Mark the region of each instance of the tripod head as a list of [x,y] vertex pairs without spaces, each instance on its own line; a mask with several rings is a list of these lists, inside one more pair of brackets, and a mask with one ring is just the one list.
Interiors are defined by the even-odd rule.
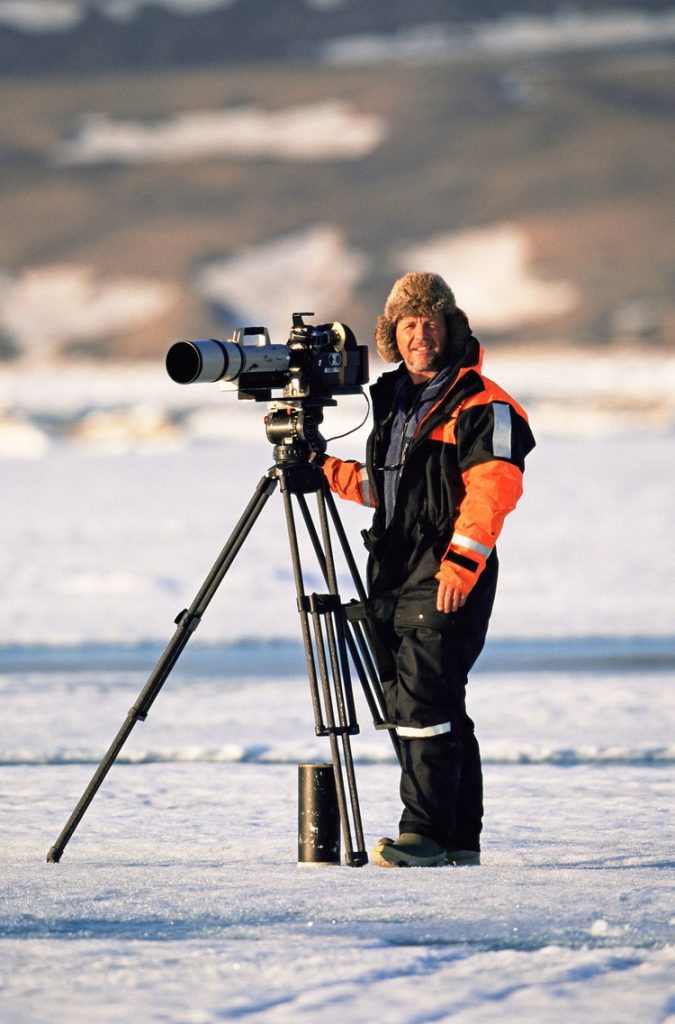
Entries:
[[298,490],[317,491],[322,474],[319,465],[311,460],[313,455],[323,455],[326,450],[326,441],[318,429],[323,419],[323,409],[326,404],[337,405],[335,401],[330,399],[319,402],[310,398],[276,400],[269,403],[265,421],[266,436],[273,445],[275,465],[292,471],[292,480],[302,480],[306,482]]

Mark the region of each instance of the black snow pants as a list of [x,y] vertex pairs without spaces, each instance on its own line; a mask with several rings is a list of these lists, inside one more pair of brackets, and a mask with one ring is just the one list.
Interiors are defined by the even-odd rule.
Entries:
[[479,594],[471,595],[465,606],[447,619],[447,628],[394,627],[393,620],[374,617],[371,621],[375,655],[384,691],[389,719],[397,724],[402,762],[400,793],[404,808],[399,826],[400,832],[413,832],[433,839],[450,849],[479,850],[483,813],[483,785],[480,752],[472,721],[466,712],[466,688],[469,672],[484,646],[496,585],[496,571],[487,586],[478,586]]

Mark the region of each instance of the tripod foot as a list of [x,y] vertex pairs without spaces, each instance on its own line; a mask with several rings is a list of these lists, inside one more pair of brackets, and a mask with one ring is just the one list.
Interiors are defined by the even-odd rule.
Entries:
[[58,849],[57,846],[52,846],[49,851],[46,858],[48,863],[57,863],[61,860],[62,850]]

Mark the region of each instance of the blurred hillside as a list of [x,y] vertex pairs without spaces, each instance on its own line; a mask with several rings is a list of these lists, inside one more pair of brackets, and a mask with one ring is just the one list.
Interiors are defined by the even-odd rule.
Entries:
[[317,3],[242,0],[238,3],[91,2],[52,5],[52,24],[45,23],[45,6],[25,1],[23,22],[15,16],[21,4],[0,3],[0,48],[3,130],[0,140],[0,356],[8,362],[68,357],[157,358],[175,338],[221,335],[241,323],[266,323],[278,342],[296,308],[348,322],[365,341],[394,277],[412,267],[437,270],[447,277],[480,336],[505,344],[675,345],[674,76],[672,13],[656,4],[635,11],[595,3],[586,14],[560,15],[547,4],[531,4],[527,18],[507,18],[503,5],[454,7],[450,24],[447,4]]
[[[634,43],[672,31],[672,7],[664,0],[590,0],[576,5],[562,5],[551,0],[521,0],[515,7],[512,0],[359,0],[233,0],[0,0],[0,66],[8,72],[23,74],[39,68],[46,72],[85,73],[106,70],[129,70],[267,61],[313,62],[338,41],[392,40],[408,43],[430,30],[434,41],[425,40],[424,50],[433,52],[446,31],[461,34],[476,25],[493,32],[495,26],[507,21],[519,31],[526,25],[533,42],[533,32],[544,38],[550,18],[566,21],[573,29],[583,17],[601,18],[614,43],[622,41],[624,25]],[[581,33],[586,46],[607,43],[596,23]]]

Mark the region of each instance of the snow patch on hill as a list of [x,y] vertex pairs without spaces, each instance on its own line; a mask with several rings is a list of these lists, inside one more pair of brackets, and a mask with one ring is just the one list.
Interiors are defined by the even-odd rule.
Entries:
[[91,266],[68,264],[53,264],[26,268],[18,274],[0,276],[0,329],[14,350],[25,357],[36,359],[54,355],[61,346],[72,343],[90,343],[138,326],[167,312],[176,298],[177,290],[170,284],[156,280],[130,277],[120,278],[103,278]]
[[367,258],[349,246],[340,231],[332,225],[320,225],[315,227],[240,250],[225,258],[208,263],[196,276],[196,290],[209,301],[228,310],[230,317],[239,318],[242,323],[261,324],[269,328],[272,341],[279,343],[286,340],[291,325],[290,313],[308,308],[326,320],[338,319],[340,311],[349,309],[353,291],[367,266]]
[[459,305],[467,311],[476,329],[502,332],[573,311],[580,298],[572,284],[562,281],[546,281],[538,279],[530,266],[531,248],[527,234],[515,224],[503,224],[456,234],[444,234],[402,249],[396,258],[398,270],[402,273],[411,266],[430,268],[451,282]]
[[156,123],[112,119],[100,113],[86,114],[70,137],[61,141],[53,154],[54,164],[62,166],[94,165],[106,163],[125,164],[163,163],[210,158],[237,160],[266,159],[272,160],[321,162],[359,159],[368,155],[380,145],[388,129],[383,118],[358,111],[350,104],[336,99],[270,111],[247,106],[223,110],[199,110],[181,114]]
[[395,61],[408,62],[429,62],[488,57],[536,55],[617,48],[667,43],[675,38],[675,12],[672,8],[661,12],[634,10],[587,12],[564,8],[554,14],[540,15],[513,13],[501,18],[466,24],[425,24],[414,27],[407,26],[390,35],[364,34],[344,37],[326,43],[322,51],[324,59],[330,64],[372,64]]

